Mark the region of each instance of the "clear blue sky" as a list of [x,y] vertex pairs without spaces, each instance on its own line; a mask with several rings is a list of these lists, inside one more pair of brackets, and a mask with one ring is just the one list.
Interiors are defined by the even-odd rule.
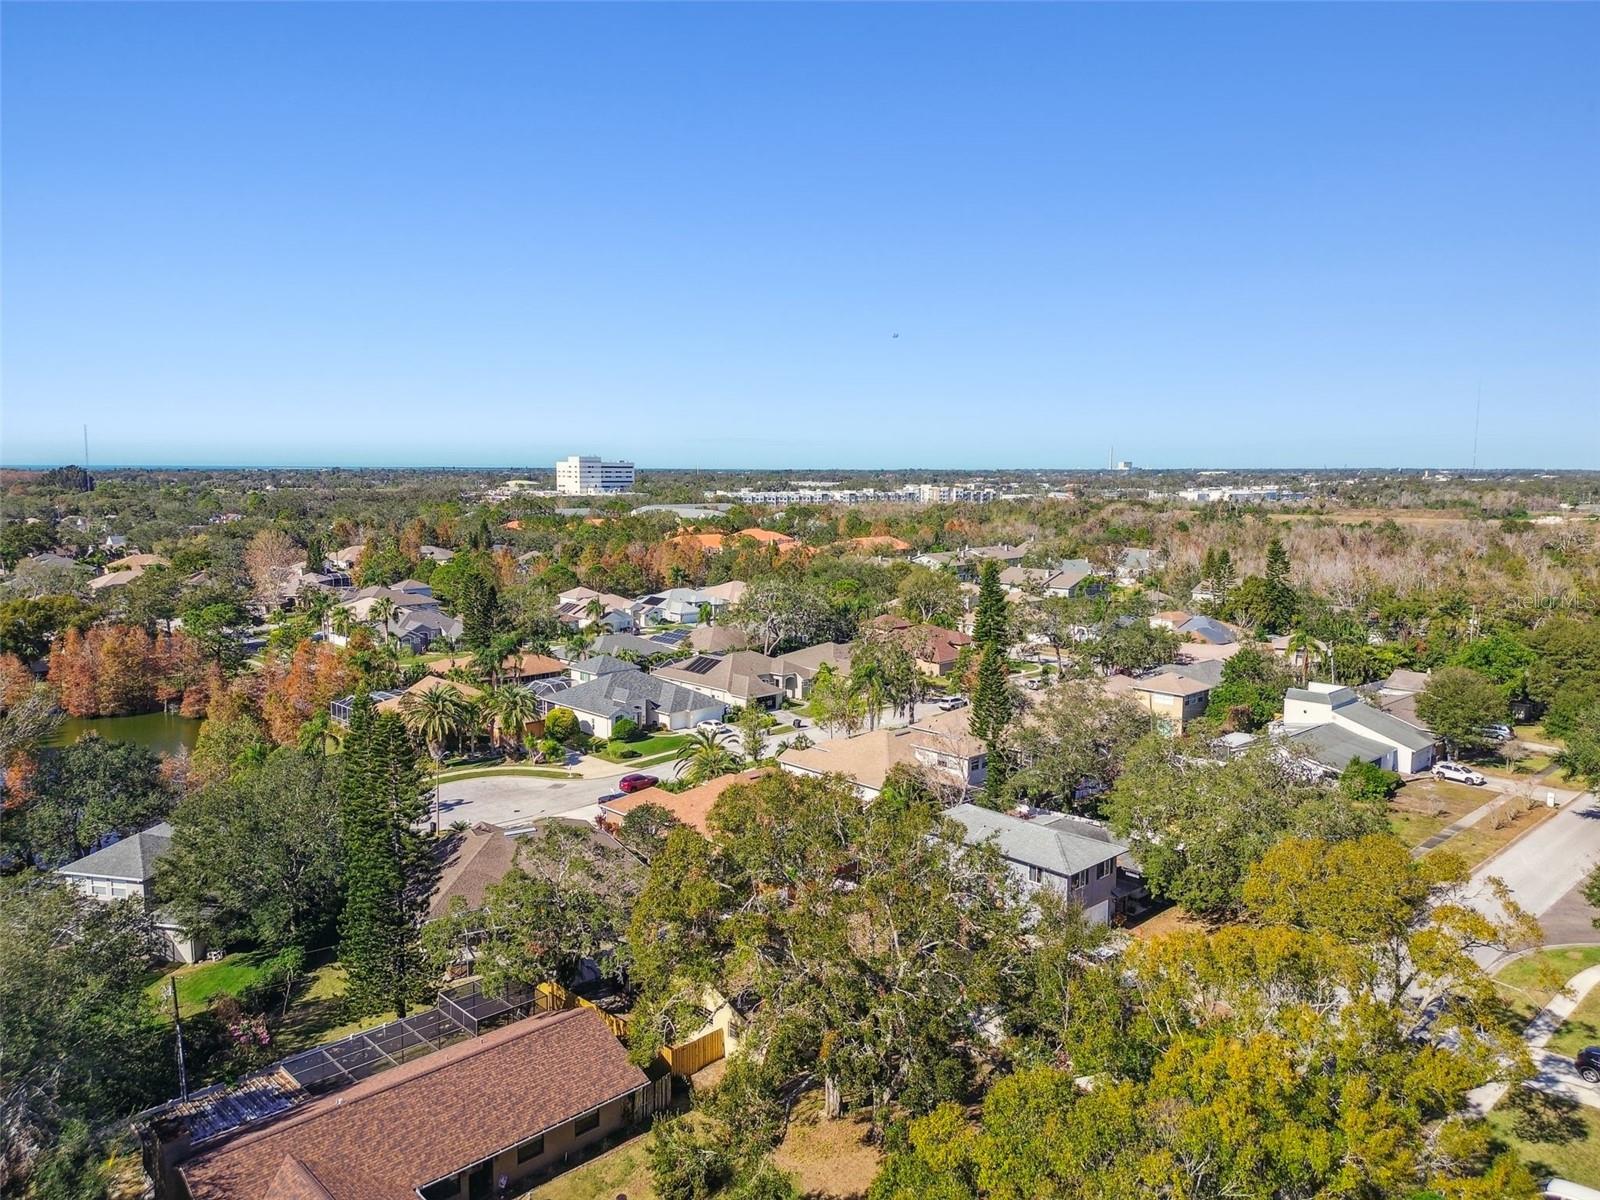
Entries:
[[1473,403],[1482,390],[1481,465],[1600,466],[1600,7],[1590,5],[695,6],[7,4],[4,15],[3,462],[76,461],[86,420],[98,463],[539,464],[571,451],[634,457],[642,466],[1098,466],[1115,450],[1143,465],[1465,464],[1471,452]]

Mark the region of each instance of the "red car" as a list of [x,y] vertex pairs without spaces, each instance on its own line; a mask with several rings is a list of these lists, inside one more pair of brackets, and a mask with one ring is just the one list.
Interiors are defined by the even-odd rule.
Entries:
[[659,783],[659,778],[648,774],[635,773],[623,776],[618,782],[618,788],[624,793],[632,793],[650,788]]

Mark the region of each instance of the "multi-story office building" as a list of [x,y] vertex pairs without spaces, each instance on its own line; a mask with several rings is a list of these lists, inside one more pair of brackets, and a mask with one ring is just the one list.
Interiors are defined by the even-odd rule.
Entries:
[[585,495],[630,492],[635,482],[634,463],[621,461],[605,461],[598,457],[574,455],[555,463],[556,490],[558,494],[573,495]]

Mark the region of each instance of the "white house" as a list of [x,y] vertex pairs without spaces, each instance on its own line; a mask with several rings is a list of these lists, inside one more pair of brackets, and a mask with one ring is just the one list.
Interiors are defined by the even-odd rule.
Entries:
[[104,903],[137,898],[151,909],[156,929],[163,939],[165,955],[170,961],[192,963],[205,955],[205,943],[192,936],[160,910],[154,908],[153,884],[156,862],[170,850],[173,830],[169,823],[161,822],[57,869],[56,873],[77,890]]
[[555,707],[564,707],[573,711],[583,732],[598,737],[610,737],[619,721],[626,718],[642,729],[689,730],[700,722],[721,720],[727,713],[727,704],[711,696],[635,669],[605,674],[545,697],[542,702],[546,712]]
[[1040,812],[1023,817],[965,803],[949,808],[944,815],[963,826],[967,843],[975,845],[991,841],[1008,867],[1028,891],[1047,886],[1080,904],[1089,922],[1106,924],[1115,912],[1118,859],[1128,848],[1114,840],[1102,826],[1064,814]]
[[[1286,691],[1282,728],[1292,739],[1306,743],[1316,754],[1321,747],[1324,754],[1353,750],[1349,757],[1359,757],[1391,770],[1411,775],[1429,770],[1435,759],[1435,739],[1430,732],[1363,702],[1352,688],[1312,681],[1306,689],[1292,688]],[[1351,738],[1382,749],[1375,759]]]

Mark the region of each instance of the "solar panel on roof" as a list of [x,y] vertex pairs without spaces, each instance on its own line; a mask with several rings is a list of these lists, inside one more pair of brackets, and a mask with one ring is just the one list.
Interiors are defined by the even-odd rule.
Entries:
[[705,656],[698,656],[683,664],[681,669],[689,673],[700,675],[706,674],[716,666],[719,660]]
[[689,632],[685,630],[672,630],[655,635],[650,639],[670,646],[676,646],[689,636]]

